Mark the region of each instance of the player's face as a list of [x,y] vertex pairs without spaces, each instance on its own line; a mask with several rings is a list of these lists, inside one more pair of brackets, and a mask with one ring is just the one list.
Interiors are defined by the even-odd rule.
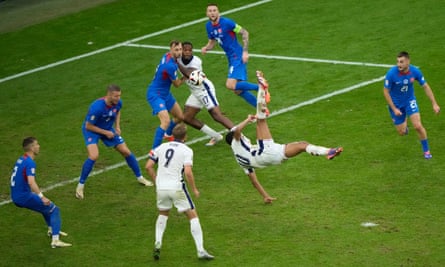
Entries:
[[211,22],[216,23],[218,21],[219,17],[219,11],[217,6],[208,6],[207,9],[206,14],[210,21],[213,21]]
[[111,91],[113,92],[109,92],[108,96],[108,100],[109,104],[116,105],[118,104],[121,97],[121,91]]
[[189,59],[191,58],[193,54],[193,50],[191,45],[184,45],[182,51],[182,57],[185,59]]
[[182,55],[182,45],[180,44],[176,44],[178,45],[175,45],[170,48],[170,52],[172,56],[176,59],[181,57]]
[[36,155],[38,155],[40,150],[40,146],[37,140],[31,145],[31,151]]
[[409,68],[410,60],[408,58],[404,57],[398,57],[397,60],[397,66],[400,72],[407,72]]

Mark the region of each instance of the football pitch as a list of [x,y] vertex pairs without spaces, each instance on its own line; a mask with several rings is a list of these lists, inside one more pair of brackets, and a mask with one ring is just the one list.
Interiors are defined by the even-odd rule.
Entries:
[[[159,61],[172,39],[193,41],[196,54],[203,59],[204,71],[215,84],[222,111],[236,123],[256,111],[224,87],[227,69],[225,56],[219,48],[203,56],[198,51],[207,41],[204,26],[206,1],[176,2],[169,5],[153,1],[114,1],[0,35],[0,87],[1,97],[0,170],[4,178],[0,184],[0,236],[2,256],[1,266],[152,266],[317,266],[443,266],[445,262],[445,208],[443,118],[433,114],[429,101],[419,85],[415,88],[424,126],[428,132],[433,159],[425,161],[414,129],[405,137],[398,136],[390,120],[383,96],[383,75],[395,62],[396,54],[402,50],[410,51],[413,64],[421,68],[440,105],[445,105],[444,80],[441,71],[445,35],[440,28],[444,21],[445,5],[436,1],[417,2],[409,0],[404,7],[394,1],[359,2],[348,0],[337,3],[326,1],[310,1],[297,4],[293,1],[225,1],[219,4],[221,12],[246,28],[250,34],[249,77],[253,81],[256,68],[262,70],[269,81],[272,97],[269,125],[276,142],[284,143],[302,140],[325,146],[344,146],[344,153],[333,161],[302,154],[279,166],[257,170],[258,177],[267,191],[278,200],[266,206],[236,163],[228,146],[222,142],[213,148],[204,146],[207,139],[202,133],[189,127],[188,143],[194,151],[194,174],[202,197],[194,199],[204,232],[205,248],[217,258],[211,262],[198,262],[188,224],[183,215],[172,212],[169,219],[160,261],[154,262],[151,255],[154,239],[154,226],[157,215],[154,188],[140,187],[119,154],[101,145],[99,159],[86,185],[86,200],[75,200],[74,190],[86,153],[80,128],[89,104],[104,95],[106,84],[115,83],[123,87],[122,135],[143,169],[155,129],[159,124],[145,100],[145,91]],[[14,162],[21,153],[21,140],[28,135],[37,136],[41,145],[41,152],[37,159],[37,181],[48,197],[60,206],[64,230],[70,234],[65,240],[74,244],[70,249],[50,249],[43,218],[36,214],[16,207],[9,201],[9,176]],[[185,86],[171,90],[182,107],[189,93]],[[223,128],[204,111],[198,117],[223,134]],[[254,126],[244,132],[254,138]]]

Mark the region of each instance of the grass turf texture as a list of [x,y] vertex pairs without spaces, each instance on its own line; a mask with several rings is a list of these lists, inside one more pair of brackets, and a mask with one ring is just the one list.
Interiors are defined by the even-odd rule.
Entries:
[[[194,169],[201,198],[195,199],[204,232],[205,246],[216,258],[214,262],[198,263],[187,220],[173,211],[169,219],[159,266],[192,266],[204,264],[214,266],[443,266],[445,262],[444,211],[444,163],[443,118],[432,115],[431,105],[419,86],[415,87],[423,121],[429,135],[433,158],[430,162],[423,159],[417,137],[413,130],[405,137],[398,137],[390,122],[382,92],[382,81],[270,118],[269,123],[276,141],[281,143],[302,140],[328,146],[343,145],[346,152],[333,162],[303,154],[279,166],[258,170],[259,178],[268,192],[279,199],[271,205],[265,205],[235,162],[230,150],[223,143],[209,149],[201,142],[191,145],[195,152]],[[32,134],[40,140],[41,152],[37,159],[39,185],[45,187],[77,177],[86,154],[79,126],[91,101],[103,95],[106,84],[117,83],[123,87],[122,133],[128,145],[138,157],[147,154],[158,119],[152,116],[144,98],[146,87],[164,50],[121,47],[110,51],[1,83],[0,172],[4,178],[0,184],[1,200],[8,200],[10,171],[20,152],[22,138]],[[376,63],[393,64],[398,50],[408,50],[412,55],[412,63],[421,67],[440,104],[445,105],[444,82],[440,67],[445,35],[438,25],[443,25],[445,5],[436,1],[397,3],[377,0],[369,3],[352,1],[296,3],[284,1],[274,1],[228,15],[250,31],[250,53]],[[9,204],[0,206],[0,248],[3,266],[141,266],[153,264],[151,256],[156,215],[154,188],[139,187],[127,166],[88,178],[85,202],[74,199],[74,183],[51,190],[45,194],[61,207],[63,229],[71,234],[65,240],[73,243],[73,248],[50,250],[43,219],[38,215]],[[15,31],[0,35],[0,74],[1,78],[204,17],[206,2],[165,4],[132,0],[118,1]],[[249,74],[253,81],[255,68],[264,70],[272,91],[271,112],[384,75],[387,68],[326,64],[250,57]],[[208,54],[202,57],[206,73],[216,85],[222,109],[236,123],[255,110],[224,88],[226,63],[223,55]],[[204,22],[144,40],[138,43],[166,46],[171,39],[192,40],[198,49],[206,43]],[[95,171],[123,161],[118,153],[101,146],[100,155]],[[222,12],[251,3],[247,1],[225,1],[219,5]],[[188,94],[188,88],[171,89],[182,106]],[[198,116],[217,129],[221,129],[204,111]],[[379,223],[375,228],[362,228],[360,224],[368,221]],[[202,133],[190,128],[189,139],[201,137]],[[255,127],[251,126],[245,132],[253,137]]]

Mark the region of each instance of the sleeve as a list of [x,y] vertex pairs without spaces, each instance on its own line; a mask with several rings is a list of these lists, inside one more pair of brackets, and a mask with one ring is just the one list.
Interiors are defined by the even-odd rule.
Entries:
[[420,69],[416,69],[416,74],[415,72],[416,77],[415,77],[419,84],[422,86],[426,83],[426,81],[423,75],[423,74]]
[[35,177],[36,169],[36,165],[34,161],[29,161],[27,165],[26,163],[25,173],[26,171],[26,177],[31,176]]
[[186,166],[193,166],[193,150],[189,148],[185,150],[184,165]]
[[384,88],[391,89],[391,78],[390,71],[388,71],[385,76],[384,83]]
[[100,117],[100,111],[98,107],[97,102],[94,102],[90,107],[87,114],[87,122],[88,122],[95,125],[97,121]]

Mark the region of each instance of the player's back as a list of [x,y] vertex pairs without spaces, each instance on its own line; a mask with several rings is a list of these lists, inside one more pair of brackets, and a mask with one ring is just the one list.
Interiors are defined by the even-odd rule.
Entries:
[[170,142],[161,144],[161,145],[154,149],[154,154],[157,159],[158,166],[156,180],[156,186],[158,190],[181,190],[183,182],[183,175],[184,165],[189,166],[193,165],[193,152],[188,146],[181,142],[175,141]]
[[36,165],[32,158],[26,155],[24,155],[17,160],[12,173],[11,178],[11,197],[14,202],[24,202],[28,199],[31,192],[30,186],[28,185],[28,181],[27,176],[35,175],[35,169]]

